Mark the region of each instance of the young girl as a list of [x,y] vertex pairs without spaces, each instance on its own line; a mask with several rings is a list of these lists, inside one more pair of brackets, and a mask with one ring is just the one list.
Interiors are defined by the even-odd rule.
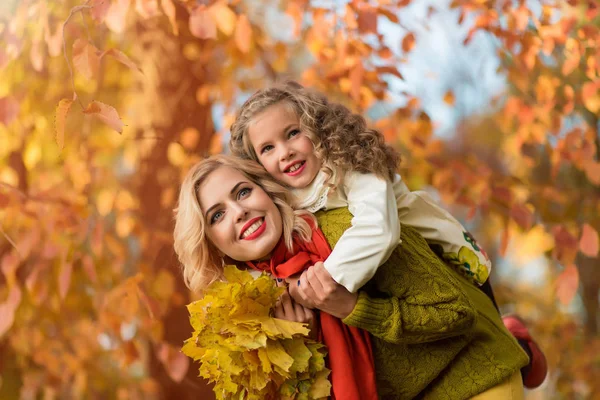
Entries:
[[[235,156],[260,162],[273,178],[292,189],[296,202],[295,206],[312,212],[347,207],[354,217],[351,226],[342,236],[325,263],[325,268],[332,278],[351,292],[355,292],[374,276],[379,266],[385,262],[399,242],[401,225],[411,226],[421,234],[436,253],[480,286],[494,300],[488,280],[491,263],[486,253],[456,219],[440,207],[424,192],[411,192],[396,172],[400,157],[385,141],[380,133],[367,127],[364,118],[340,104],[331,103],[321,94],[308,90],[293,82],[289,83],[258,91],[246,101],[239,111],[231,129],[230,149]],[[546,367],[543,355],[519,320],[510,319],[512,332],[518,331],[534,361],[538,361],[524,383],[529,387],[538,386],[544,380]]]

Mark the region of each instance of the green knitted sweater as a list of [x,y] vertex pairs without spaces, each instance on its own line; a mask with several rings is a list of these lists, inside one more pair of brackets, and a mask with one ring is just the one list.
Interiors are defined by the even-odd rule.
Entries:
[[[497,385],[511,376],[528,362],[527,356],[504,326],[495,307],[483,292],[443,262],[431,251],[423,238],[412,228],[403,225],[401,232],[401,243],[386,263],[379,268],[376,274],[359,292],[358,300],[353,312],[342,321],[348,325],[359,327],[371,333],[379,395],[381,399],[415,399],[456,400],[467,399]],[[332,249],[350,224],[352,216],[346,208],[316,213],[320,226]]]

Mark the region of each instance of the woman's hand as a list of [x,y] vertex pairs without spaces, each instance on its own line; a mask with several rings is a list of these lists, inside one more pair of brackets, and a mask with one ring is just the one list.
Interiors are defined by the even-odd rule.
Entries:
[[[281,296],[274,310],[274,314],[275,318],[304,323],[308,324],[310,330],[309,337],[316,340],[318,336],[318,323],[316,315],[314,311],[305,307],[292,299],[287,289]],[[278,283],[278,287],[284,285],[283,283]]]
[[358,297],[357,293],[351,293],[344,287],[336,282],[326,270],[322,262],[318,262],[314,266],[310,267],[301,274],[299,278],[297,276],[287,279],[289,286],[288,290],[292,298],[297,302],[308,308],[315,308],[334,316],[343,319],[349,315],[353,310],[356,304]]

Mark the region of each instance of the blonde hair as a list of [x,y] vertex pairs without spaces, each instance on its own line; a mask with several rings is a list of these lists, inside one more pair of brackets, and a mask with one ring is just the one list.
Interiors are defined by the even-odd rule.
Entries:
[[242,158],[259,161],[248,137],[248,130],[254,118],[269,107],[282,102],[288,105],[298,118],[301,131],[305,132],[314,145],[314,151],[317,157],[322,163],[322,169],[331,176],[331,168],[336,168],[346,172],[351,170],[363,173],[372,173],[383,179],[393,180],[400,161],[400,154],[386,143],[382,134],[376,130],[367,127],[365,119],[341,104],[329,102],[323,94],[307,89],[295,82],[288,82],[255,92],[241,107],[231,128],[230,151],[235,155]]
[[307,221],[311,220],[316,223],[312,214],[302,210],[294,210],[289,204],[288,191],[282,186],[274,181],[261,165],[251,160],[244,160],[230,156],[222,155],[215,155],[196,164],[189,170],[181,186],[177,208],[175,210],[174,247],[182,266],[184,282],[192,291],[199,292],[212,282],[222,278],[222,268],[225,262],[224,258],[207,237],[205,229],[205,219],[201,209],[198,194],[199,187],[211,173],[221,167],[230,167],[242,173],[251,181],[262,188],[271,198],[281,214],[283,226],[283,235],[287,248],[292,250],[294,233],[307,242],[311,239],[311,227]]

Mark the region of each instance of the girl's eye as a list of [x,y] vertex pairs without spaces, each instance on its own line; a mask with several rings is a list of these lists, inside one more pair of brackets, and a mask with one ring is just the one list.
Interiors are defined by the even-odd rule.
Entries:
[[299,133],[300,135],[300,130],[296,129],[291,130],[288,134],[288,138],[289,136],[290,138],[298,135]]
[[261,150],[261,154],[265,154],[264,153],[273,149],[273,146],[271,145],[268,145],[264,146]]
[[216,211],[212,216],[210,220],[211,225],[217,222],[222,217],[224,213],[221,211]]
[[249,196],[252,191],[252,189],[250,188],[242,188],[238,193],[238,200],[246,197]]

